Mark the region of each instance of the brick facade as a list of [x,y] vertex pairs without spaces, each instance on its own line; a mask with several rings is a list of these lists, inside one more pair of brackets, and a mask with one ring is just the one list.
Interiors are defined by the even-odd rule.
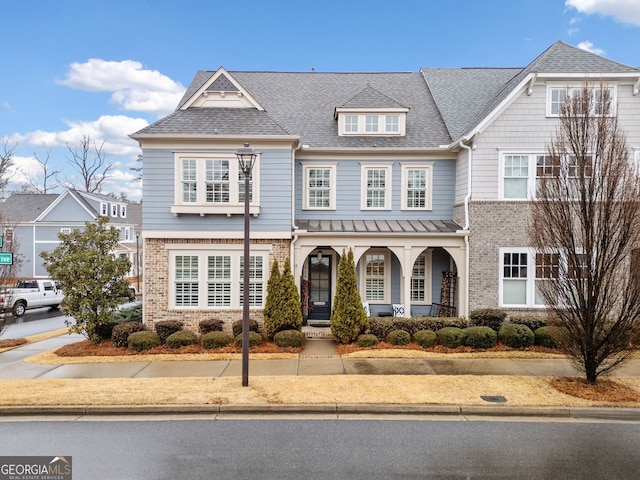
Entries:
[[[147,328],[152,329],[155,322],[167,320],[177,320],[184,323],[184,328],[198,333],[199,321],[216,317],[225,321],[225,330],[231,333],[231,325],[233,321],[242,319],[242,309],[213,309],[209,308],[183,310],[169,307],[169,251],[166,246],[172,244],[210,245],[212,251],[216,250],[216,245],[231,244],[243,245],[243,240],[211,239],[180,239],[148,238],[144,241],[145,288],[143,299],[143,313],[144,323]],[[281,267],[290,256],[290,239],[274,239],[272,240],[252,240],[251,245],[264,244],[271,245],[267,275],[276,259]],[[249,318],[257,320],[261,325],[263,322],[262,310],[252,310]]]

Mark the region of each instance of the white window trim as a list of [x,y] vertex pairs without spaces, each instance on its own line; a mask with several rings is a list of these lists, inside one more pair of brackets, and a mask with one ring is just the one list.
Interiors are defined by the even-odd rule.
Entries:
[[[387,211],[392,209],[391,203],[392,197],[392,164],[383,164],[367,163],[365,164],[361,164],[361,210],[376,211],[374,210],[383,211]],[[385,179],[385,195],[384,199],[385,203],[385,207],[367,207],[367,171],[372,170],[386,170]]]
[[[169,271],[168,294],[169,308],[182,311],[209,310],[237,310],[242,308],[240,301],[240,258],[244,253],[242,245],[233,244],[216,246],[215,250],[211,250],[211,245],[170,244],[165,246],[169,252]],[[231,256],[231,305],[227,307],[221,306],[207,306],[207,256]],[[175,296],[175,256],[198,256],[198,306],[177,306]],[[260,306],[250,306],[250,310],[259,310],[263,308],[266,301],[267,285],[270,273],[269,256],[271,245],[251,245],[250,256],[261,256],[263,261],[262,298],[264,303]]]
[[118,215],[118,205],[116,204],[111,204],[111,217],[117,217]]
[[[402,202],[401,206],[402,210],[421,211],[428,211],[432,210],[433,190],[433,163],[422,163],[418,164],[402,164]],[[427,179],[426,180],[426,190],[425,207],[408,207],[408,199],[407,197],[408,193],[407,180],[408,170],[420,170],[422,169],[426,170]]]
[[[561,115],[558,113],[552,113],[552,91],[557,90],[571,90],[582,89],[586,86],[584,83],[578,83],[574,82],[570,83],[554,82],[550,82],[546,84],[546,116],[552,118],[557,118]],[[616,116],[617,112],[617,85],[606,83],[602,85],[602,87],[611,91],[611,109],[610,116]],[[588,84],[588,88],[593,89],[600,89],[600,84]]]
[[[303,164],[303,186],[302,190],[303,196],[303,210],[336,210],[337,172],[337,163],[320,163],[318,164],[308,163]],[[330,196],[329,207],[311,207],[309,204],[309,193],[308,172],[313,169],[330,169]]]
[[101,216],[108,216],[109,214],[108,204],[103,202],[102,201],[100,205],[101,211]]
[[70,234],[71,232],[71,228],[65,227],[64,227],[60,229],[60,232],[63,234]]
[[[183,214],[198,214],[203,215],[210,214],[239,215],[244,214],[244,202],[231,201],[224,204],[213,204],[205,201],[206,192],[205,181],[206,160],[229,160],[230,194],[230,199],[235,200],[239,198],[239,192],[238,181],[234,180],[239,178],[239,167],[237,158],[234,153],[208,153],[174,152],[174,203],[171,207],[171,212],[176,215]],[[182,202],[182,180],[181,175],[183,159],[196,159],[197,202]],[[260,214],[260,155],[258,154],[252,170],[252,200],[250,204],[250,214],[256,216]]]
[[[390,304],[391,276],[391,259],[389,251],[384,249],[370,249],[362,256],[360,268],[360,276],[361,282],[360,290],[362,293],[363,301],[367,302],[372,305],[385,304]],[[367,255],[384,255],[384,300],[366,300],[366,267]]]
[[432,283],[433,272],[432,263],[433,249],[427,249],[420,254],[414,261],[411,267],[411,281],[413,278],[413,267],[418,257],[425,256],[425,297],[424,301],[411,301],[411,305],[428,305],[432,304],[433,287]]
[[[406,116],[408,109],[391,109],[387,110],[379,108],[359,108],[355,109],[337,108],[338,130],[339,136],[406,136]],[[346,117],[358,116],[357,131],[346,131]],[[367,131],[366,120],[366,116],[378,116],[377,130],[373,131]],[[386,125],[387,116],[393,116],[398,118],[398,127],[397,131],[387,130]]]
[[120,208],[120,214],[121,218],[126,218],[126,212],[127,210],[126,205],[121,205]]

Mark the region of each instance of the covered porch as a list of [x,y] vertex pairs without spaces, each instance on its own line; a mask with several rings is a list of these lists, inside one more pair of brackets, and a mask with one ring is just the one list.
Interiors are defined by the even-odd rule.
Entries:
[[300,290],[304,317],[310,320],[329,320],[336,289],[337,267],[341,255],[349,249],[353,251],[360,294],[370,316],[466,316],[468,308],[467,272],[468,268],[466,233],[453,221],[380,221],[309,220],[299,222],[292,243],[292,272]]

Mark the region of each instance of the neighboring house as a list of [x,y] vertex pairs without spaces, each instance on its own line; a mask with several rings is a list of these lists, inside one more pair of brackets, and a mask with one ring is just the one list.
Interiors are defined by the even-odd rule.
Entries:
[[582,86],[586,78],[605,82],[615,95],[618,115],[637,158],[640,147],[640,71],[558,42],[524,69],[422,69],[417,73],[301,73],[198,71],[175,112],[131,136],[141,144],[144,159],[143,214],[145,255],[145,322],[177,318],[193,329],[201,319],[216,317],[229,320],[241,319],[244,180],[235,153],[245,142],[260,153],[251,177],[251,299],[252,317],[260,319],[271,263],[291,258],[293,273],[303,294],[303,310],[310,319],[329,319],[333,301],[338,259],[344,250],[354,250],[361,295],[372,315],[389,314],[412,316],[440,313],[466,316],[471,308],[494,307],[535,309],[535,254],[527,248],[526,217],[536,170],[543,167],[545,147],[558,127],[558,106],[569,88]]
[[32,278],[49,277],[39,253],[55,249],[59,243],[58,234],[84,228],[86,222],[93,222],[100,216],[110,216],[110,224],[120,230],[120,243],[115,255],[128,257],[132,263],[131,276],[136,276],[136,256],[138,252],[136,245],[136,235],[141,229],[141,205],[117,200],[107,196],[68,189],[60,194],[26,194],[16,193],[0,204],[0,213],[7,224],[4,228],[4,239],[9,238],[14,244],[13,253],[21,262],[17,277],[22,278]]

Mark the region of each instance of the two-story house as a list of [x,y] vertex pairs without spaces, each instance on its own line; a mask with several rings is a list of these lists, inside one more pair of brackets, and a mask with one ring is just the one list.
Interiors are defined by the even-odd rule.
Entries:
[[109,217],[111,225],[120,231],[120,242],[117,250],[114,254],[128,258],[132,264],[130,276],[137,276],[137,257],[142,248],[139,237],[141,228],[141,204],[120,201],[105,195],[82,192],[69,188],[59,194],[26,194],[16,193],[0,204],[0,215],[5,225],[3,225],[4,250],[13,252],[14,258],[19,259],[19,267],[15,275],[20,278],[32,278],[49,277],[39,253],[55,249],[59,243],[58,234],[62,232],[68,233],[75,229],[83,229],[86,222],[94,222],[100,215]]
[[482,307],[535,308],[535,254],[527,251],[526,220],[537,169],[558,122],[557,107],[569,90],[589,78],[606,81],[616,95],[621,122],[628,126],[634,149],[640,147],[638,86],[640,71],[558,42],[524,69],[445,69],[425,68],[415,73],[308,73],[198,71],[175,112],[131,136],[141,144],[144,159],[143,218],[145,253],[145,322],[177,318],[193,329],[202,318],[238,319],[241,315],[244,178],[234,152],[248,142],[259,154],[250,182],[251,221],[250,302],[253,317],[260,319],[271,262],[291,258],[293,273],[303,294],[303,309],[310,319],[328,319],[332,307],[339,255],[348,248],[354,251],[361,295],[371,315],[390,314],[416,316],[439,312],[467,316],[469,309]]

